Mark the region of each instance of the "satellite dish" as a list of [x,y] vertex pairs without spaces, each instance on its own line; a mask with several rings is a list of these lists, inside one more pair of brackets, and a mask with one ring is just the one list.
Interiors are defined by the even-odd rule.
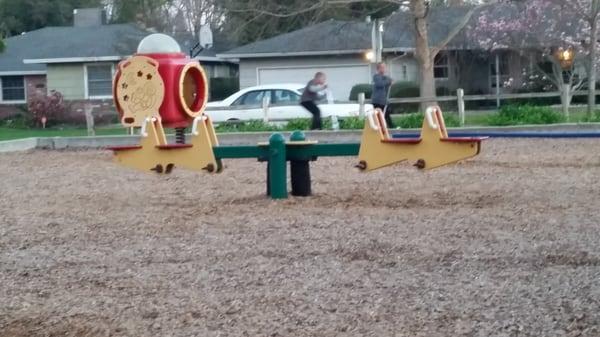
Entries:
[[202,48],[206,49],[212,47],[213,43],[213,36],[212,31],[210,27],[210,25],[202,25],[199,32],[199,43]]

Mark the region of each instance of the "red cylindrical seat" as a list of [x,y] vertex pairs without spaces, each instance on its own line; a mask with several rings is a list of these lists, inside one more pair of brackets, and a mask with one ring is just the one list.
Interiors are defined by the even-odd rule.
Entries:
[[139,54],[142,56],[150,57],[159,63],[159,72],[165,84],[165,96],[159,111],[164,127],[187,127],[195,117],[202,113],[206,104],[208,97],[208,85],[205,73],[198,62],[192,60],[183,53],[165,53],[163,54]]
[[[184,53],[154,53],[150,54],[136,54],[136,55],[148,57],[158,62],[158,71],[164,83],[164,98],[159,110],[163,126],[173,128],[186,127],[191,124],[193,118],[201,114],[205,107],[208,97],[208,83],[204,71],[198,62],[191,59]],[[121,115],[124,113],[117,102],[116,107]],[[120,74],[118,71],[115,77],[117,82],[119,78]]]

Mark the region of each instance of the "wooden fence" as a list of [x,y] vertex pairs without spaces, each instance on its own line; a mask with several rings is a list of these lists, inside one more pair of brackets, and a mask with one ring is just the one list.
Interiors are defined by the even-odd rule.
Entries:
[[[421,97],[395,98],[388,99],[391,104],[414,103],[439,102],[449,102],[456,101],[458,109],[458,115],[461,125],[464,125],[465,121],[465,101],[483,101],[496,100],[498,108],[501,100],[512,99],[525,99],[538,98],[561,97],[561,92],[557,91],[549,92],[527,93],[494,94],[472,95],[464,95],[464,89],[457,89],[457,96]],[[365,99],[364,93],[360,93],[358,97],[358,101],[361,107],[360,111],[364,113],[364,105],[370,103],[370,100]],[[572,96],[588,96],[588,91],[575,91]],[[596,90],[596,95],[600,95],[600,90]]]

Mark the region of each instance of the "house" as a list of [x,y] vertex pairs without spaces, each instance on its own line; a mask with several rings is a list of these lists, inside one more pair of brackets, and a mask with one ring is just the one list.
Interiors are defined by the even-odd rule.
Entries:
[[[287,82],[307,82],[317,70],[327,73],[329,86],[338,100],[348,99],[351,88],[358,83],[370,83],[374,67],[364,56],[372,49],[372,23],[363,22],[330,20],[312,26],[239,47],[217,55],[221,58],[239,61],[239,79],[241,88],[257,85]],[[480,94],[496,92],[496,86],[500,83],[499,91],[507,91],[506,84],[511,78],[513,88],[521,84],[523,69],[532,65],[517,52],[508,50],[489,51],[472,39],[468,31],[477,19],[477,12],[469,24],[451,40],[435,59],[434,74],[438,88],[444,88],[450,91],[463,87],[466,93]],[[384,19],[383,46],[383,60],[387,65],[392,78],[396,81],[419,83],[419,68],[415,57],[414,22],[409,13],[399,11]],[[428,16],[430,46],[438,45],[465,15],[470,7],[442,7],[430,9]],[[514,7],[507,6],[504,15],[513,15]]]
[[[48,27],[5,39],[6,49],[0,56],[0,118],[16,112],[36,91],[47,92],[54,90],[60,92],[68,102],[70,118],[76,120],[83,120],[83,106],[87,103],[91,103],[98,107],[93,112],[98,119],[113,119],[116,113],[112,100],[112,79],[118,62],[136,51],[139,42],[151,32],[133,24],[106,24],[104,10],[92,8],[74,10],[74,26]],[[202,64],[210,77],[228,77],[237,75],[237,64],[216,58],[214,49],[205,50],[196,57]],[[180,34],[179,39],[183,52],[188,52],[195,43],[190,35]]]

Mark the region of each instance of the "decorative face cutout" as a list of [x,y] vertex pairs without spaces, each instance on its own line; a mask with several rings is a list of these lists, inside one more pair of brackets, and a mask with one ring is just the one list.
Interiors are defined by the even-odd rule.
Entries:
[[158,71],[158,63],[154,60],[150,58],[142,56],[135,56],[119,64],[119,71],[115,83],[115,100],[122,114],[121,119],[122,124],[127,127],[140,127],[147,117],[159,117],[159,110],[164,98],[164,83]]

